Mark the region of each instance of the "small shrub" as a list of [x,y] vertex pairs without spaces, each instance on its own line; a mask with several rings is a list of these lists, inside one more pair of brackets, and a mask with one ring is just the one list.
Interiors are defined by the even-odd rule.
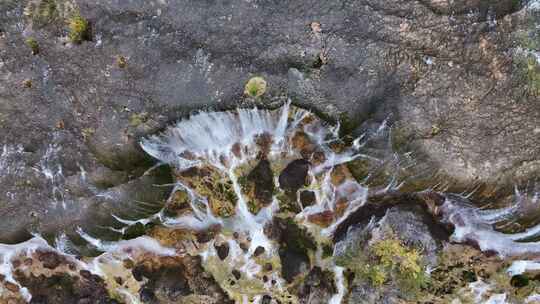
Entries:
[[117,59],[117,64],[119,68],[125,68],[127,65],[127,59],[123,56],[118,56]]
[[35,55],[39,53],[39,46],[38,42],[33,38],[31,37],[26,40],[26,43],[31,50],[33,55]]
[[68,36],[70,41],[73,43],[80,44],[84,40],[90,40],[90,26],[88,21],[79,14],[78,13],[69,18],[68,23],[69,32]]
[[245,94],[251,97],[260,97],[266,92],[267,84],[263,77],[254,77],[249,80],[245,86],[245,90],[244,93]]

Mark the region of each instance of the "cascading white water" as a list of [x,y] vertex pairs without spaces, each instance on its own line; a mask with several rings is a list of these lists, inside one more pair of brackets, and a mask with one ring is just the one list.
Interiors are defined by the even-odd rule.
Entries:
[[[316,192],[316,203],[303,209],[296,217],[301,223],[308,224],[307,220],[312,215],[328,212],[336,212],[337,199],[345,199],[350,202],[342,215],[345,216],[364,202],[367,194],[367,189],[351,179],[334,186],[329,178],[334,167],[362,156],[358,151],[347,149],[336,154],[327,144],[337,140],[337,128],[329,128],[325,126],[309,112],[301,109],[290,110],[291,105],[287,104],[278,110],[241,109],[229,112],[201,113],[179,122],[160,135],[150,137],[142,141],[141,145],[145,151],[159,161],[170,165],[178,171],[182,171],[192,167],[209,165],[221,172],[231,180],[237,198],[234,216],[230,218],[220,218],[210,212],[209,201],[179,181],[174,189],[187,191],[192,202],[192,214],[180,218],[164,219],[165,225],[195,229],[203,229],[218,224],[229,230],[246,232],[251,240],[249,248],[245,254],[240,250],[232,250],[236,265],[251,278],[261,269],[252,261],[254,250],[263,246],[267,257],[278,255],[276,245],[264,234],[264,228],[272,220],[273,214],[279,210],[279,202],[274,194],[271,205],[263,207],[256,215],[249,211],[247,200],[238,182],[237,169],[255,160],[261,152],[258,140],[263,136],[270,138],[269,149],[266,156],[271,163],[291,159],[302,158],[300,151],[294,146],[293,138],[298,131],[302,131],[309,137],[309,141],[319,147],[324,154],[324,161],[310,167],[311,185],[308,187]],[[339,303],[344,294],[344,290],[341,269],[333,268],[336,272],[339,293],[332,298],[332,303]],[[206,258],[215,254],[212,246],[208,246],[208,251],[201,254]],[[331,224],[325,231],[327,237],[336,226]],[[276,286],[267,285],[268,291]],[[238,247],[231,244],[231,248]],[[340,221],[332,221],[336,224]]]
[[[22,256],[31,257],[38,249],[56,252],[76,264],[78,269],[84,269],[104,278],[112,276],[121,266],[123,259],[149,255],[166,256],[199,255],[205,268],[237,303],[261,303],[264,295],[296,301],[287,291],[287,282],[281,277],[279,256],[280,244],[265,231],[276,217],[285,216],[313,235],[317,244],[326,241],[346,218],[365,204],[368,197],[368,188],[353,178],[343,164],[359,158],[365,158],[375,162],[383,161],[360,152],[370,136],[359,137],[350,147],[333,145],[339,142],[338,128],[326,125],[308,111],[286,105],[276,110],[242,109],[225,112],[200,113],[180,121],[160,134],[144,139],[141,143],[142,148],[159,162],[172,167],[175,179],[169,203],[175,203],[175,193],[185,193],[190,210],[174,216],[162,210],[146,218],[123,219],[114,214],[110,215],[124,227],[111,229],[123,235],[130,227],[155,223],[167,228],[197,232],[214,231],[213,239],[187,249],[169,248],[161,244],[159,239],[146,236],[120,241],[102,241],[79,228],[78,233],[91,247],[103,252],[99,257],[80,261],[71,255],[71,244],[64,233],[56,238],[56,249],[37,236],[29,241],[16,245],[0,245],[0,273],[10,282],[19,286],[22,297],[29,302],[31,294],[18,283],[13,275],[12,259]],[[482,250],[496,251],[502,256],[514,256],[526,252],[540,252],[538,243],[515,243],[539,235],[540,225],[516,234],[504,234],[493,229],[492,224],[515,217],[521,210],[522,198],[517,191],[515,205],[497,210],[481,210],[451,197],[441,206],[447,222],[454,224],[456,228],[452,237],[455,242],[476,241]],[[196,187],[184,174],[193,168],[205,169],[229,183],[234,208],[226,216],[218,214],[212,204],[212,192]],[[261,159],[267,160],[274,176],[273,183],[276,187],[269,201],[258,208],[252,209],[253,195],[246,192],[242,181]],[[283,210],[282,199],[285,190],[281,189],[279,173],[284,172],[287,165],[301,159],[309,163],[306,181],[292,196],[298,211]],[[347,291],[344,269],[335,265],[332,259],[323,259],[320,246],[310,259],[310,263],[334,273],[335,292],[328,300],[330,304],[340,304]],[[141,299],[136,288],[128,288],[111,284],[114,294],[127,303],[139,303]],[[61,176],[61,170],[46,158],[39,168],[55,186]],[[516,261],[509,270],[509,274],[517,274],[529,269],[538,269],[538,261]],[[227,279],[232,269],[242,273],[240,281],[250,281],[249,287],[227,285]],[[0,170],[13,170],[5,160],[13,150],[5,148],[0,157]],[[315,199],[311,205],[303,205],[300,200],[300,191],[311,191]],[[215,246],[226,243],[230,251],[225,259],[220,258]],[[400,188],[397,179],[388,181],[388,186],[377,190],[383,192]],[[384,123],[373,136],[380,136],[388,130]],[[264,270],[263,263],[270,263],[278,268]],[[498,295],[491,300],[498,301],[503,297]],[[263,253],[255,253],[263,247]]]

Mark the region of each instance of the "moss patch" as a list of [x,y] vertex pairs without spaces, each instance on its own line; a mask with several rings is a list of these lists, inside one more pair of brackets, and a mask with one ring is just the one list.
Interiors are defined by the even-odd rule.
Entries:
[[69,29],[68,38],[72,43],[79,44],[83,41],[87,40],[91,40],[90,30],[90,26],[89,22],[78,13],[75,13],[72,17],[68,19],[68,31]]
[[24,15],[27,17],[34,27],[38,28],[47,26],[47,25],[65,21],[65,19],[76,11],[76,6],[72,1],[68,0],[30,0],[24,10]]
[[33,55],[37,55],[39,52],[39,45],[36,39],[31,37],[25,41],[27,45],[31,50]]
[[350,269],[355,275],[355,279],[361,282],[368,281],[374,288],[383,288],[383,286],[394,286],[400,289],[402,294],[412,299],[416,299],[421,297],[422,291],[429,283],[429,278],[426,274],[422,255],[418,249],[409,247],[403,244],[403,242],[392,233],[388,233],[384,238],[376,240],[361,248],[368,247],[365,249],[354,250],[336,259],[336,264]]
[[198,194],[208,199],[208,203],[214,215],[221,217],[230,217],[234,215],[237,198],[232,181],[227,177],[223,175],[216,169],[210,166],[198,168],[194,167],[179,174],[178,177],[181,181],[185,183]]
[[254,77],[250,79],[249,80],[245,86],[244,94],[249,96],[252,97],[259,97],[263,95],[266,91],[267,87],[267,84],[263,77]]

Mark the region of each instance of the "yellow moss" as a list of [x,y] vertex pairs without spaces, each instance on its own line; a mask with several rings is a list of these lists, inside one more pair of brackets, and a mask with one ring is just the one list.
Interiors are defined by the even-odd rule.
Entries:
[[337,265],[345,267],[349,269],[356,274],[356,278],[363,281],[368,281],[375,287],[381,287],[387,284],[397,286],[407,297],[418,299],[422,296],[421,290],[428,285],[428,277],[424,270],[422,253],[417,249],[408,247],[390,231],[384,238],[373,241],[369,244],[367,249],[357,248],[353,248],[335,261]]
[[38,25],[42,25],[46,24],[55,20],[59,17],[59,10],[58,5],[55,0],[43,0],[41,1],[30,1],[24,10],[24,14],[30,18]]
[[531,94],[536,96],[540,95],[540,66],[536,60],[537,59],[531,57],[527,59],[526,66],[527,81],[528,81],[529,90]]
[[68,26],[69,32],[68,36],[71,42],[78,44],[85,40],[89,40],[89,32],[90,28],[89,26],[89,22],[78,13],[75,13],[68,21]]
[[266,91],[267,87],[267,84],[263,77],[254,77],[249,80],[245,86],[244,94],[245,94],[251,97],[259,97],[263,95]]
[[129,125],[135,127],[144,123],[147,121],[148,121],[149,116],[148,113],[144,112],[136,114],[132,114],[129,118]]
[[372,267],[368,267],[367,272],[367,274],[371,282],[374,286],[379,287],[383,285],[386,282],[387,278],[387,274],[385,270],[380,266],[374,266]]
[[123,56],[118,56],[117,59],[117,63],[119,68],[125,68],[127,65],[127,59]]
[[407,247],[397,238],[391,237],[378,241],[372,245],[371,252],[378,261],[380,266],[397,279],[399,285],[404,289],[410,291],[417,291],[427,283],[427,278],[423,270],[422,263],[422,258],[420,252],[416,249]]
[[237,199],[231,180],[216,169],[209,166],[196,169],[197,171],[192,174],[186,174],[177,177],[185,183],[198,194],[208,199],[208,202],[213,214],[220,217],[229,217],[234,216]]
[[385,267],[397,269],[401,272],[410,273],[411,276],[416,278],[422,270],[421,266],[419,265],[420,259],[420,253],[415,249],[409,249],[403,245],[399,239],[387,239],[380,241],[373,245],[373,252],[379,259],[381,264]]
[[132,295],[138,295],[139,291],[141,288],[141,283],[134,278],[131,270],[125,268],[122,263],[99,263],[101,271],[102,271],[104,280],[110,295],[113,299],[123,302],[127,300],[125,295],[118,290],[123,290],[127,292]]
[[431,132],[431,136],[435,136],[439,134],[440,134],[441,130],[441,127],[438,125],[432,125]]
[[36,39],[35,39],[31,37],[26,40],[26,43],[31,50],[33,55],[35,55],[39,53],[39,45]]
[[91,128],[84,128],[82,131],[82,135],[84,140],[88,140],[95,132],[95,129]]

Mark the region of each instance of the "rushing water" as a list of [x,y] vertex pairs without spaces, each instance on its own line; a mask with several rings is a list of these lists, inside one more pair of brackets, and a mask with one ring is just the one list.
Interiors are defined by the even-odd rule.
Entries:
[[[265,294],[294,304],[299,300],[287,290],[288,281],[282,276],[281,244],[268,230],[276,219],[288,219],[312,236],[317,247],[309,256],[310,264],[333,274],[334,293],[327,298],[330,304],[340,304],[347,291],[343,268],[336,266],[331,258],[323,257],[321,247],[329,242],[335,229],[350,215],[366,203],[369,190],[366,185],[355,180],[343,164],[359,158],[379,162],[383,161],[364,152],[365,144],[389,130],[385,123],[373,134],[360,137],[347,146],[340,141],[338,135],[339,126],[329,126],[308,111],[286,105],[276,110],[242,109],[226,112],[202,112],[175,124],[161,134],[144,139],[141,143],[142,148],[162,165],[171,166],[174,178],[173,189],[166,207],[148,217],[127,220],[115,215],[111,215],[124,228],[110,228],[122,234],[131,227],[156,223],[171,231],[212,232],[211,239],[180,248],[164,246],[163,239],[144,236],[129,240],[115,241],[104,241],[79,228],[78,233],[91,247],[103,253],[97,257],[80,259],[71,251],[70,240],[65,234],[59,234],[54,248],[38,235],[26,242],[15,245],[0,245],[0,273],[6,282],[16,285],[20,297],[29,302],[33,296],[14,276],[13,260],[33,256],[41,251],[53,251],[63,256],[73,266],[71,272],[85,270],[105,279],[111,292],[125,303],[141,303],[138,283],[115,284],[110,278],[129,273],[122,263],[126,258],[137,262],[146,256],[200,256],[204,268],[236,303],[261,303]],[[482,250],[495,252],[504,257],[540,252],[540,244],[517,242],[540,235],[540,225],[510,236],[494,230],[493,224],[518,216],[525,199],[517,192],[515,204],[507,208],[492,210],[481,210],[467,203],[463,197],[447,196],[440,208],[443,222],[452,224],[455,228],[452,238],[455,242],[475,241]],[[250,190],[248,180],[255,169],[264,167],[272,175],[267,198],[261,199]],[[62,169],[51,162],[57,147],[52,145],[38,167],[50,182],[54,192],[58,183],[62,181]],[[536,261],[523,259],[515,262],[509,270],[512,275],[540,267]],[[180,193],[187,199],[188,207],[175,214],[167,213],[167,207],[179,203]],[[386,187],[377,189],[378,193],[396,190],[401,184],[394,178],[389,178]],[[480,299],[489,286],[482,282],[470,284]],[[240,272],[242,279],[236,284],[229,283],[229,273]],[[312,193],[313,201],[306,205],[302,200],[301,194]],[[225,243],[229,254],[223,259],[217,249]],[[503,303],[505,295],[494,295],[490,303]],[[56,204],[66,205],[62,195],[54,195]],[[0,157],[0,170],[11,170],[6,162]],[[11,154],[13,149],[4,148],[2,155]],[[251,182],[257,184],[262,178],[256,176]],[[532,204],[539,199],[535,195]]]
[[[227,218],[220,218],[213,215],[207,198],[201,197],[180,180],[175,184],[175,190],[187,191],[191,198],[192,213],[179,218],[163,218],[165,225],[178,228],[203,229],[218,224],[225,231],[244,231],[250,241],[249,248],[246,252],[242,251],[231,237],[224,233],[221,237],[229,242],[232,253],[229,263],[239,269],[250,279],[255,278],[262,269],[253,256],[257,248],[264,248],[265,259],[272,260],[278,255],[278,248],[265,234],[264,229],[272,220],[275,213],[279,211],[279,203],[277,195],[273,196],[271,204],[263,207],[256,213],[250,212],[247,201],[249,200],[238,181],[248,165],[261,156],[277,168],[286,162],[302,158],[302,147],[295,140],[295,136],[306,136],[313,147],[311,153],[319,152],[321,159],[312,161],[313,165],[309,170],[311,182],[307,188],[314,190],[316,201],[312,206],[301,207],[301,211],[295,216],[298,222],[309,227],[309,216],[331,212],[335,214],[339,200],[346,200],[348,204],[340,215],[346,215],[365,200],[367,189],[350,178],[338,184],[332,184],[330,176],[333,168],[363,155],[353,148],[336,153],[328,145],[337,140],[336,129],[327,127],[310,112],[300,109],[291,110],[289,104],[276,111],[252,109],[242,109],[232,112],[201,113],[178,123],[159,136],[154,136],[143,141],[142,146],[144,150],[158,160],[171,166],[180,172],[194,166],[211,166],[232,182],[232,188],[237,198],[234,215]],[[321,265],[335,272],[338,294],[332,297],[331,303],[340,303],[344,293],[342,269],[329,265]],[[216,254],[213,246],[208,246],[208,250],[200,253],[207,262]],[[272,289],[276,287],[267,282],[263,287],[269,294],[277,294]],[[276,271],[272,275],[278,283],[278,289],[285,284]],[[335,226],[330,224],[322,233],[328,235]],[[335,217],[334,223],[339,223],[339,216]],[[279,184],[277,177],[274,183]],[[251,293],[245,289],[245,294]],[[287,293],[284,289],[279,292]]]

